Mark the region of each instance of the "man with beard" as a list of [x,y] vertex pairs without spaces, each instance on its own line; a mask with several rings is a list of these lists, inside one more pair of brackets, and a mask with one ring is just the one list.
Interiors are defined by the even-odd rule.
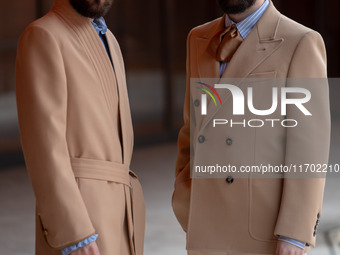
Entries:
[[109,10],[113,0],[57,0],[48,14],[28,26],[19,41],[16,66],[16,85],[18,114],[22,145],[26,163],[36,198],[36,254],[41,255],[57,254],[90,255],[142,255],[144,234],[144,202],[141,188],[136,176],[129,168],[133,147],[133,136],[123,60],[118,43],[112,33],[107,29],[103,17]]
[[[307,104],[309,110],[313,113],[313,117],[301,117],[301,112],[295,105],[289,106],[286,116],[277,115],[279,120],[298,118],[302,120],[297,128],[262,128],[240,127],[240,121],[235,126],[225,125],[222,132],[212,126],[212,119],[229,119],[233,117],[233,95],[227,90],[220,92],[220,105],[204,101],[200,89],[211,90],[211,94],[215,93],[212,83],[203,87],[204,79],[218,80],[223,77],[241,80],[239,87],[245,95],[248,86],[266,92],[271,91],[276,79],[319,78],[323,80],[327,77],[325,48],[321,36],[316,32],[299,24],[280,14],[270,0],[219,0],[220,6],[225,13],[223,17],[195,28],[189,33],[187,43],[187,85],[184,109],[184,125],[179,132],[175,187],[172,201],[175,214],[187,235],[187,248],[189,255],[223,255],[268,254],[286,255],[291,254],[302,254],[315,244],[315,238],[320,216],[325,178],[276,178],[271,179],[242,177],[229,172],[224,178],[199,177],[193,178],[194,168],[198,162],[210,162],[216,164],[219,160],[223,162],[224,166],[233,165],[237,167],[263,164],[294,165],[316,162],[327,165],[330,140],[330,121],[328,87],[327,82],[308,87],[312,96],[312,101]],[[271,99],[259,93],[252,96],[255,103]],[[273,82],[269,84],[255,83],[254,78],[263,78]],[[246,86],[241,81],[248,82],[243,78],[251,78],[254,84]],[[209,107],[202,113],[203,104]],[[253,116],[246,112],[244,116]]]

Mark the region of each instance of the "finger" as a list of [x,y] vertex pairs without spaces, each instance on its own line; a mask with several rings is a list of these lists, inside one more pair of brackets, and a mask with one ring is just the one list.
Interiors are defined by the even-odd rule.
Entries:
[[98,248],[96,246],[92,246],[91,248],[90,246],[90,255],[100,255]]
[[302,249],[300,249],[294,254],[299,255],[304,255],[304,250]]
[[281,247],[281,243],[280,240],[277,244],[276,252],[275,255],[281,255],[282,245]]
[[90,244],[91,254],[92,255],[92,254],[95,255],[100,255],[99,249],[96,243],[97,242],[94,242]]

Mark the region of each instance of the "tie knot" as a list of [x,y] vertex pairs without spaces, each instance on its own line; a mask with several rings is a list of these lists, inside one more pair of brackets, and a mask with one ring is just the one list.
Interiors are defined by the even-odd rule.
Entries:
[[228,34],[233,38],[237,36],[238,34],[238,30],[236,25],[234,24],[232,24],[232,25],[225,28],[220,31],[220,36],[219,34],[220,40],[221,41],[222,41],[225,35]]
[[235,24],[234,24],[230,26],[222,29],[212,38],[208,47],[208,50],[211,54],[216,60],[221,62],[230,61],[232,57],[242,42],[243,40]]
[[235,30],[236,29],[237,31],[237,27],[236,24],[232,24],[230,27],[230,30]]
[[233,39],[234,38],[238,36],[238,30],[236,25],[234,23],[230,28],[229,32],[230,30],[230,35]]
[[103,35],[107,32],[107,27],[105,21],[103,17],[99,17],[101,18],[97,18],[92,21],[92,23],[94,27],[98,34],[99,33]]

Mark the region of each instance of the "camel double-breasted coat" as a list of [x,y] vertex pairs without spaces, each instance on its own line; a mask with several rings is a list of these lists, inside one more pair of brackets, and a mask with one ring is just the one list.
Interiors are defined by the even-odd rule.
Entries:
[[[244,253],[255,254],[275,254],[278,236],[284,236],[304,242],[309,246],[315,246],[315,236],[320,217],[325,178],[239,178],[232,173],[226,178],[192,178],[193,167],[202,162],[240,167],[259,165],[274,165],[327,164],[330,140],[330,118],[325,47],[320,34],[293,21],[279,13],[271,2],[266,11],[236,52],[222,75],[222,79],[234,78],[241,81],[237,85],[245,95],[248,87],[253,87],[256,92],[253,96],[255,104],[266,107],[271,105],[272,96],[268,95],[275,83],[275,79],[311,79],[318,78],[322,81],[316,86],[308,86],[308,82],[304,84],[311,93],[311,100],[305,105],[312,113],[313,117],[305,117],[297,107],[289,105],[286,116],[274,113],[274,119],[282,120],[286,118],[299,120],[299,124],[296,128],[272,127],[268,125],[260,128],[256,128],[225,125],[216,127],[212,125],[213,119],[235,119],[240,122],[240,117],[233,115],[233,98],[229,90],[219,91],[222,103],[216,106],[210,101],[206,115],[201,115],[201,91],[195,88],[201,84],[190,84],[190,78],[204,82],[204,78],[219,78],[219,64],[209,52],[208,46],[212,38],[225,24],[225,16],[195,28],[189,34],[187,42],[187,86],[184,110],[184,125],[179,133],[175,188],[173,196],[173,208],[178,220],[187,234],[187,249],[198,254],[230,254]],[[272,80],[273,84],[265,85],[257,84],[253,81],[260,78]],[[243,119],[253,119],[254,115],[246,112]],[[242,82],[251,78],[252,84]],[[261,119],[262,115],[254,118]]]

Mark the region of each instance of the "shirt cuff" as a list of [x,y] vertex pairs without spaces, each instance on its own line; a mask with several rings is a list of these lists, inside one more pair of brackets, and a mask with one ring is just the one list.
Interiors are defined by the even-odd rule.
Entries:
[[62,249],[61,248],[62,255],[68,255],[72,252],[91,243],[92,242],[96,241],[97,237],[98,239],[98,234],[95,234],[91,236],[90,237],[83,240],[78,243],[71,245]]
[[278,240],[279,240],[289,243],[298,247],[304,250],[306,246],[306,244],[307,243],[303,242],[297,240],[282,236],[280,236]]

